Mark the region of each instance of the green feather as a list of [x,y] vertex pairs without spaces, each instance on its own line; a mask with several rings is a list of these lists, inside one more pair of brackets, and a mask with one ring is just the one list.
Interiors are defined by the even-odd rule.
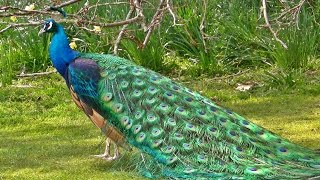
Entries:
[[[144,160],[147,166],[152,167],[158,164],[160,168],[154,171],[154,174],[160,174],[174,178],[188,178],[192,179],[214,177],[253,179],[273,178],[278,179],[289,179],[293,177],[307,177],[320,175],[320,157],[317,153],[294,144],[250,122],[241,116],[235,113],[218,106],[213,102],[197,93],[190,90],[156,73],[133,64],[120,58],[99,56],[95,58],[91,55],[107,74],[100,88],[104,105],[117,113],[116,109],[112,105],[123,104],[121,114],[126,114],[120,118],[121,126],[116,127],[122,132],[126,134],[126,139],[134,145],[144,153],[148,154]],[[135,125],[128,126],[132,119]],[[116,91],[111,95],[104,92],[111,92]],[[112,64],[106,67],[106,63]]]

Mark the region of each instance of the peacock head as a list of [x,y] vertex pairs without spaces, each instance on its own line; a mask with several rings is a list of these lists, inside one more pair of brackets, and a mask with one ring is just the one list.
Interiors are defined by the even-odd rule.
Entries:
[[56,32],[58,28],[57,28],[58,26],[56,22],[52,19],[47,19],[43,25],[43,26],[38,33],[38,35],[45,33],[52,33]]

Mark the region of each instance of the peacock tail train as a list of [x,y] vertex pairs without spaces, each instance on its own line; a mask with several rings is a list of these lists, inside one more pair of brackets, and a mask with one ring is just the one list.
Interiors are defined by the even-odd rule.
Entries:
[[[75,62],[87,60],[96,62],[101,71],[97,83],[97,95],[90,101],[94,101],[92,108],[108,120],[108,124],[119,131],[125,138],[124,142],[134,146],[147,155],[141,165],[143,173],[147,176],[152,177],[159,175],[178,178],[227,178],[256,178],[279,179],[310,177],[320,174],[320,153],[304,148],[278,136],[271,132],[250,122],[241,116],[217,105],[209,99],[157,73],[134,64],[128,60],[110,55],[90,54],[81,54]],[[86,83],[80,83],[81,75],[73,74],[77,77],[75,81],[71,81],[75,92],[90,91]],[[91,74],[82,74],[83,77]]]
[[[252,123],[243,117],[229,110],[219,106],[209,99],[153,71],[141,67],[126,59],[110,55],[87,53],[75,53],[74,58],[68,63],[65,71],[59,71],[66,81],[75,102],[105,134],[118,144],[126,149],[133,146],[141,152],[140,161],[136,163],[141,173],[150,178],[218,179],[291,179],[312,178],[320,175],[320,153],[290,142],[263,128]],[[57,43],[57,38],[53,37],[52,43]],[[61,33],[61,26],[57,25],[60,29],[55,35]],[[54,65],[57,58],[52,56]],[[59,41],[68,41],[65,37]]]

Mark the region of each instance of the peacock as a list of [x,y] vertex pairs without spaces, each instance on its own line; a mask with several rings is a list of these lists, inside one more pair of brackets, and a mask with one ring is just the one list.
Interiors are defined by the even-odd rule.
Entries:
[[[64,79],[75,103],[91,120],[102,132],[107,138],[107,143],[105,153],[98,156],[112,162],[120,157],[118,147],[122,147],[124,151],[130,151],[133,147],[138,151],[141,158],[136,163],[142,174],[150,178],[189,179],[304,179],[308,178],[313,179],[320,178],[320,156],[319,152],[302,147],[287,140],[253,123],[234,112],[220,106],[211,100],[158,73],[140,66],[126,59],[108,54],[86,53],[77,52],[69,47],[68,39],[63,26],[51,19],[47,19],[39,33],[53,33],[49,50],[49,54],[53,64],[59,73]],[[110,154],[110,144],[114,144],[115,151],[113,155]]]

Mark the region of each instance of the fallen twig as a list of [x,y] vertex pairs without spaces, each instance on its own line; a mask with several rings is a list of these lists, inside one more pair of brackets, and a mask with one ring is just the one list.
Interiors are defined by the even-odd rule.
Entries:
[[[33,88],[34,86],[28,84],[24,85],[18,84],[20,85],[11,85],[12,87],[21,88]],[[1,178],[0,177],[0,179],[1,179]]]
[[22,73],[18,75],[15,76],[19,77],[27,77],[42,76],[52,74],[57,72],[55,69],[54,71],[44,72],[34,73],[28,74]]
[[231,78],[241,75],[251,70],[249,69],[245,69],[247,70],[240,71],[234,74],[224,76],[220,77],[216,77],[209,79],[212,80],[219,80]]

